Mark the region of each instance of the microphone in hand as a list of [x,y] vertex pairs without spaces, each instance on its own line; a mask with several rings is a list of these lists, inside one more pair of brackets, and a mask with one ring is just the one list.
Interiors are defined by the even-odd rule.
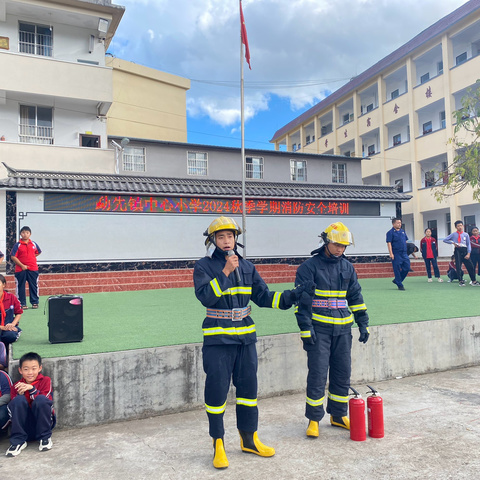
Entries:
[[[237,285],[239,285],[241,284],[241,280],[240,273],[238,267],[236,267],[234,271],[235,278]],[[235,254],[236,253],[232,250],[227,251],[227,253],[228,256],[234,256]]]

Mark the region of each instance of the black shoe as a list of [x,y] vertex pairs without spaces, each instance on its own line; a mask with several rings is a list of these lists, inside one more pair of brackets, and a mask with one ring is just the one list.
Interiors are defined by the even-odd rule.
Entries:
[[398,290],[404,291],[405,289],[406,288],[402,285],[398,285],[397,288],[398,286]]

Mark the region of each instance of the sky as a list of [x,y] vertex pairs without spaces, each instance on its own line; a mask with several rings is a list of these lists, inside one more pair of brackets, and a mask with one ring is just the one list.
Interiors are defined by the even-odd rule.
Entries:
[[[269,150],[275,148],[269,141],[277,130],[440,19],[463,4],[464,0],[242,0],[251,58],[251,71],[244,60],[245,147]],[[145,66],[190,79],[191,87],[187,94],[187,138],[189,143],[236,147],[241,147],[240,114],[240,36],[239,0],[113,0],[113,3],[125,6],[125,13],[108,50],[113,56]]]

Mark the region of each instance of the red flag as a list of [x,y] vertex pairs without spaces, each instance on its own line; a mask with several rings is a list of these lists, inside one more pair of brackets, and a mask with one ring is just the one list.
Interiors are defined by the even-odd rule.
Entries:
[[250,54],[248,42],[247,34],[244,17],[242,8],[242,4],[241,0],[240,1],[240,9],[241,31],[241,40],[243,44],[244,46],[245,44],[245,57],[250,69],[251,69],[250,60]]

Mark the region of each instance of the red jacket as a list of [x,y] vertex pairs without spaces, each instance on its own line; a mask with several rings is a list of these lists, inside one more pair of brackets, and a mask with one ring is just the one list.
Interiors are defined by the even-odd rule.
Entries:
[[[36,257],[42,252],[38,244],[37,244],[30,239],[25,243],[22,239],[14,245],[11,252],[11,256],[17,257],[20,262],[28,267],[28,269],[34,271],[38,271],[38,266]],[[21,272],[22,268],[15,264],[15,272]]]
[[6,317],[2,325],[7,324],[12,322],[17,314],[22,314],[23,312],[21,305],[16,296],[4,290],[3,302],[4,310],[5,308]]
[[[27,390],[24,394],[28,401],[30,408],[33,401],[37,396],[42,395],[53,401],[51,381],[50,377],[42,375],[43,374],[39,373],[36,379],[32,384],[35,387],[31,390]],[[22,378],[11,387],[11,401],[19,394],[14,386],[20,383],[28,383]]]

